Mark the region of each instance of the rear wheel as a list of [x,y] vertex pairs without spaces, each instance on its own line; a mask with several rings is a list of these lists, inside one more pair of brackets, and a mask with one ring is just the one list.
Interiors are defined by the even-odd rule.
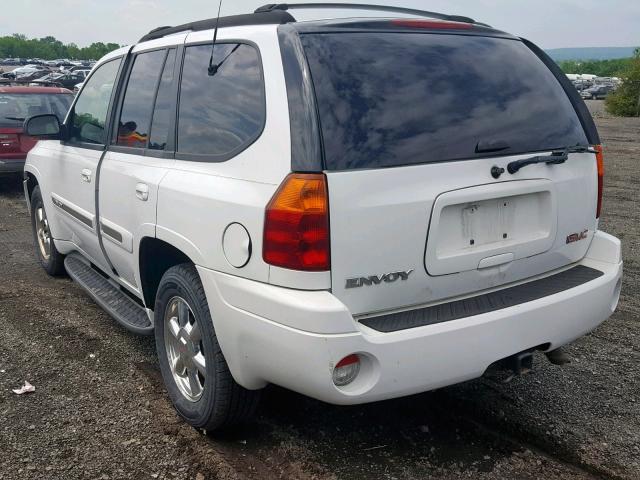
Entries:
[[52,237],[47,216],[39,186],[35,186],[31,196],[31,213],[32,227],[35,243],[36,255],[42,266],[49,275],[54,276],[59,276],[65,274],[64,263],[64,256],[58,252]]
[[171,268],[164,274],[157,293],[155,307],[155,337],[161,372],[170,397],[179,414],[192,426],[210,431],[227,427],[248,420],[254,413],[259,400],[260,392],[247,390],[236,383],[231,374],[218,342],[203,288],[196,270],[192,265],[182,264]]

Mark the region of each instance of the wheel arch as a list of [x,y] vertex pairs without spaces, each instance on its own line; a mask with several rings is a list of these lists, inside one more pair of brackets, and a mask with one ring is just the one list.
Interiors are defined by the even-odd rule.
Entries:
[[140,242],[138,259],[140,276],[141,288],[145,305],[152,310],[155,308],[155,297],[162,277],[167,270],[174,266],[185,263],[197,264],[194,260],[180,249],[170,243],[154,237],[143,237]]
[[35,173],[31,172],[32,171],[25,170],[23,176],[25,183],[25,196],[29,195],[28,196],[27,201],[30,202],[31,197],[36,186],[38,186],[39,182]]

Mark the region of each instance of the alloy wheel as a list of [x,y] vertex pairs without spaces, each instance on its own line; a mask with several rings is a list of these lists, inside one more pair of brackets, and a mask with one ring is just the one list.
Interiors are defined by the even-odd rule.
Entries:
[[43,206],[39,206],[34,212],[38,245],[42,256],[45,261],[49,260],[51,252],[51,236],[48,221]]
[[203,394],[206,377],[206,364],[203,347],[201,330],[197,320],[186,300],[176,295],[168,303],[164,318],[164,337],[166,353],[173,378],[183,396],[188,400],[194,402],[198,401]]

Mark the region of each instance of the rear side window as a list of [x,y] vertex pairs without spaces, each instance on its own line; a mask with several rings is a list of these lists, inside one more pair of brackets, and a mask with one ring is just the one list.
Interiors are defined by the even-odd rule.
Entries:
[[208,65],[211,52],[211,45],[188,46],[185,51],[180,93],[178,124],[177,149],[180,154],[207,156],[195,159],[222,161],[235,155],[252,143],[261,133],[265,120],[265,98],[259,54],[254,47],[246,44],[230,44],[222,43],[215,46],[213,62],[219,67],[214,75],[208,75]]
[[166,54],[166,50],[158,50],[140,54],[135,57],[127,85],[118,126],[117,145],[131,147],[145,148],[148,140],[156,88],[161,72]]
[[70,124],[70,141],[86,143],[105,144],[105,129],[107,113],[121,59],[110,61],[98,67],[85,84],[75,104]]
[[175,100],[171,95],[173,84],[174,70],[176,55],[176,50],[171,48],[166,59],[156,98],[154,109],[149,143],[148,148],[155,150],[165,150],[167,145],[171,118],[175,113]]
[[[327,168],[336,170],[386,167],[548,150],[577,144],[586,145],[587,139],[576,113],[560,84],[543,63],[521,41],[478,36],[413,33],[337,33],[333,34],[302,34],[301,40],[306,52],[317,98]],[[509,147],[490,153],[485,146],[498,144]]]

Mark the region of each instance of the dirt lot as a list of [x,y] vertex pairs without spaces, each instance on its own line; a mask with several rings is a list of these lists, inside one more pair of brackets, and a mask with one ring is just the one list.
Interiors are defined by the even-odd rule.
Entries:
[[[640,478],[640,314],[640,207],[637,202],[640,177],[640,119],[611,119],[602,113],[601,102],[591,102],[607,149],[607,174],[602,228],[624,240],[625,281],[619,309],[606,324],[568,348],[575,361],[567,367],[555,367],[537,357],[534,372],[505,384],[498,378],[487,378],[409,398],[356,407],[333,407],[274,387],[267,389],[256,423],[228,435],[208,438],[185,425],[175,414],[165,394],[156,363],[152,339],[130,335],[111,320],[69,279],[49,279],[35,261],[28,219],[18,179],[0,180],[0,479],[98,479],[141,478],[196,479],[338,478],[353,479],[465,478],[484,479],[635,479]],[[28,380],[38,389],[32,394],[18,397],[10,391]]]

